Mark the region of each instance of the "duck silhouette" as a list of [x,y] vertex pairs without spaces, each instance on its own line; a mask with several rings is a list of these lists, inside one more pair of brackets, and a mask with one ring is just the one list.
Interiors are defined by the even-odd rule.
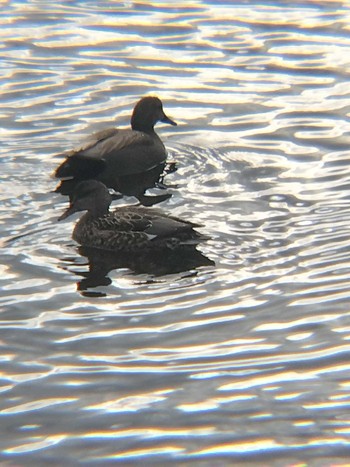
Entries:
[[73,233],[73,237],[80,245],[114,251],[131,252],[143,251],[180,250],[197,245],[201,241],[207,238],[194,229],[200,225],[163,213],[153,208],[147,208],[139,206],[126,206],[118,208],[114,212],[109,211],[112,198],[106,186],[97,180],[87,180],[79,183],[71,197],[70,206],[61,216],[59,220],[65,219],[76,212],[87,211],[76,224]]
[[141,99],[134,108],[131,119],[131,129],[108,128],[91,135],[83,145],[65,154],[67,157],[54,173],[55,177],[61,179],[61,183],[55,191],[65,195],[71,195],[78,183],[83,180],[96,179],[123,195],[129,195],[137,197],[142,204],[149,205],[154,204],[170,197],[169,193],[157,196],[148,196],[144,194],[146,190],[157,185],[166,166],[167,153],[164,144],[154,130],[154,126],[158,121],[176,126],[177,124],[164,113],[162,102],[158,97],[148,96]]

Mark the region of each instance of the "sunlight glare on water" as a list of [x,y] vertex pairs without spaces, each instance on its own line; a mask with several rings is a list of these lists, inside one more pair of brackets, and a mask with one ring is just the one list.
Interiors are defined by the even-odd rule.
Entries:
[[[146,465],[195,463],[199,465],[347,465],[349,457],[349,271],[350,180],[349,147],[350,8],[347,1],[201,1],[49,2],[1,2],[0,32],[3,79],[0,85],[1,229],[1,410],[2,462],[9,465],[57,465],[129,463]],[[160,263],[113,261],[106,254],[103,272],[97,278],[92,271],[96,257],[86,255],[71,238],[76,216],[58,224],[57,220],[67,205],[67,198],[54,192],[57,183],[51,175],[62,159],[54,156],[71,149],[90,133],[110,126],[127,127],[134,104],[144,95],[159,95],[167,114],[177,122],[177,128],[158,124],[157,131],[178,169],[164,178],[172,197],[156,206],[163,211],[200,224],[199,230],[209,238],[198,246],[195,257]],[[113,205],[136,202],[127,196]]]

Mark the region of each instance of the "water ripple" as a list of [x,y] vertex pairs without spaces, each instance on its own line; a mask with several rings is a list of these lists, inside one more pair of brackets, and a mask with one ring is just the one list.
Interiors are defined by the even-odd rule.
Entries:
[[[4,3],[0,20],[4,77],[1,86],[0,120],[2,173],[0,218],[2,251],[0,332],[2,375],[0,382],[3,455],[5,462],[62,463],[139,462],[143,463],[196,462],[202,465],[247,462],[278,464],[347,462],[349,426],[344,415],[348,407],[349,338],[348,306],[350,187],[349,156],[349,9],[346,1],[278,2],[205,2],[73,2],[61,5],[38,1]],[[72,222],[56,224],[67,201],[55,193],[51,174],[60,161],[54,155],[72,147],[84,135],[110,125],[128,125],[131,109],[141,95],[158,94],[179,127],[157,129],[178,169],[164,179],[173,196],[159,207],[164,211],[200,223],[208,239],[199,246],[198,256],[182,270],[151,270],[132,263],[112,264],[98,284],[89,277],[92,259],[71,240]],[[135,203],[130,198],[118,202]]]

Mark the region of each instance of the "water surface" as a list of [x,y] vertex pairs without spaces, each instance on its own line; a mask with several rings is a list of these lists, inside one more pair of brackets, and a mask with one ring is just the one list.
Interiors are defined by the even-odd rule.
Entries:
[[[350,180],[349,145],[350,10],[347,1],[269,2],[250,1],[114,2],[65,2],[61,5],[34,0],[3,2],[0,22],[2,83],[0,104],[1,158],[1,329],[1,420],[2,460],[10,465],[160,464],[237,465],[249,463],[260,465],[346,465],[350,456],[349,439],[349,271]],[[207,263],[170,270],[125,264],[114,265],[98,285],[89,274],[89,262],[70,237],[74,222],[56,223],[68,201],[54,192],[55,182],[50,176],[61,160],[54,155],[70,148],[90,132],[112,125],[127,126],[134,103],[143,95],[156,94],[163,100],[166,113],[177,121],[178,127],[158,126],[158,131],[178,169],[166,179],[173,197],[158,206],[166,212],[203,224],[201,231],[211,238],[198,248]],[[117,203],[136,203],[130,197]]]

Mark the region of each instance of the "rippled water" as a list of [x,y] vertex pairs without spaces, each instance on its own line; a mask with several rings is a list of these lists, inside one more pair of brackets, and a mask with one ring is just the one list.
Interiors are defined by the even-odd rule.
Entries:
[[[148,464],[238,465],[249,462],[259,465],[346,465],[350,456],[349,379],[350,166],[349,147],[350,7],[347,1],[261,2],[257,1],[107,2],[46,2],[31,0],[2,2],[0,22],[2,83],[0,103],[1,139],[1,330],[1,440],[3,465]],[[211,238],[199,247],[206,264],[181,270],[134,270],[124,265],[113,267],[100,284],[89,281],[89,264],[71,238],[73,222],[56,223],[66,204],[64,197],[53,193],[55,182],[50,176],[60,161],[54,154],[71,148],[83,136],[110,125],[127,125],[134,103],[145,94],[156,94],[163,100],[166,112],[178,122],[176,129],[159,125],[158,130],[179,170],[166,178],[173,197],[159,205],[162,210],[203,224],[201,231]]]

